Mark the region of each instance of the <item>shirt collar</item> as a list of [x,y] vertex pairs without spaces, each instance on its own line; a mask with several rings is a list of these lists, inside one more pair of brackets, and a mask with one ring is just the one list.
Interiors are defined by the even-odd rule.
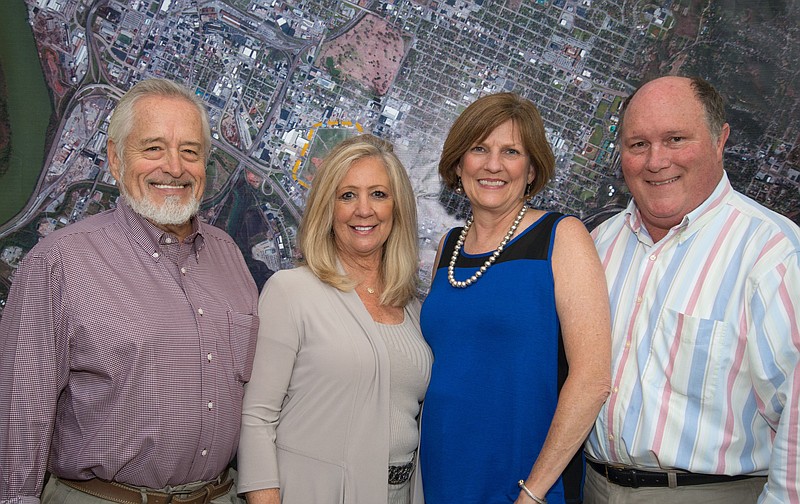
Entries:
[[[728,200],[732,191],[732,187],[725,171],[724,170],[721,179],[707,199],[702,202],[699,206],[684,216],[680,223],[669,230],[665,238],[679,232],[685,237],[691,235],[717,214],[724,202]],[[626,224],[634,234],[636,234],[640,241],[649,244],[653,243],[652,239],[644,225],[640,211],[632,198],[624,212]]]
[[[177,236],[161,229],[134,211],[128,204],[124,196],[120,196],[117,202],[116,215],[117,221],[129,230],[137,244],[151,256],[155,262],[159,261],[162,255],[162,246],[178,243]],[[199,253],[204,247],[203,227],[197,216],[191,218],[192,232],[183,240],[183,244],[192,244],[195,257],[199,261]]]

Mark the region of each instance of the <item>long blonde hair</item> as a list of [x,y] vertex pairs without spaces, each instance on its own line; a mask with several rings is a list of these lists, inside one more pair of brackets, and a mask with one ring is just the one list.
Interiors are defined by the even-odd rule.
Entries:
[[382,161],[389,177],[391,191],[394,202],[392,228],[383,249],[381,269],[381,278],[384,288],[379,301],[384,305],[404,306],[417,292],[418,246],[416,205],[412,187],[405,169],[393,151],[391,143],[369,134],[364,134],[344,140],[335,146],[325,158],[313,181],[299,232],[299,242],[304,262],[320,280],[342,291],[352,290],[355,286],[353,279],[340,272],[337,247],[333,233],[333,215],[337,188],[354,162],[367,157],[373,157]]

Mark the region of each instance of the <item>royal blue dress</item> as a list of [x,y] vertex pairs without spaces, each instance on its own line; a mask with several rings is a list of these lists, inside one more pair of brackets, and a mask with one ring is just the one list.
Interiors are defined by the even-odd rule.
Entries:
[[[495,263],[477,282],[464,289],[454,288],[448,282],[447,268],[461,228],[452,229],[446,239],[431,290],[422,307],[421,318],[422,331],[434,354],[432,374],[422,416],[420,460],[426,504],[494,504],[514,502],[520,490],[516,482],[527,477],[545,440],[567,372],[567,367],[556,309],[551,257],[556,225],[563,215],[549,212],[509,242]],[[549,503],[580,502],[583,471],[582,455],[580,450],[546,497]],[[470,255],[461,250],[455,270],[455,280],[466,280],[481,266],[490,254]]]

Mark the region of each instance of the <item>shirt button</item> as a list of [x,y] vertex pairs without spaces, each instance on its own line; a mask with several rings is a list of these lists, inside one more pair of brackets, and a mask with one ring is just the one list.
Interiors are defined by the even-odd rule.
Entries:
[[152,255],[153,258],[157,258],[159,257],[159,253],[158,252],[154,252]]
[[654,255],[650,255],[649,258],[651,261],[655,261],[657,257],[657,255],[653,254]]
[[213,401],[209,401],[208,404],[208,409],[211,410],[213,409]]
[[181,269],[180,270],[183,275],[186,275],[186,271],[187,271],[185,267],[181,267]]
[[204,313],[203,309],[201,308],[200,307],[197,311],[200,316],[202,316]]
[[614,393],[618,393],[618,387],[615,386],[613,390]]
[[171,238],[169,237],[168,236],[165,240],[165,241],[167,244],[171,244],[172,242]]
[[208,353],[207,355],[207,359],[210,363],[211,362],[213,358],[212,353]]
[[642,298],[641,296],[637,296],[636,301],[636,303],[640,303],[642,302]]
[[207,455],[208,451],[207,449],[203,449],[201,452],[201,456],[205,457]]
[[608,437],[608,439],[612,441],[614,440],[614,436],[611,434],[609,434]]

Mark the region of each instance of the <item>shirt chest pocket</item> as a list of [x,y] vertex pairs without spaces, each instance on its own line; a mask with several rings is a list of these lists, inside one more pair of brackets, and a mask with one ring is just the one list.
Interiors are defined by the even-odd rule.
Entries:
[[247,383],[250,379],[255,351],[259,322],[259,316],[246,314],[229,311],[228,316],[229,340],[236,379],[243,383]]
[[653,342],[653,351],[646,374],[653,386],[666,385],[663,381],[665,377],[673,393],[681,394],[693,400],[702,403],[713,401],[724,379],[724,370],[730,365],[735,349],[735,341],[730,341],[733,337],[733,332],[728,322],[691,316],[665,308],[654,336],[658,340]]

